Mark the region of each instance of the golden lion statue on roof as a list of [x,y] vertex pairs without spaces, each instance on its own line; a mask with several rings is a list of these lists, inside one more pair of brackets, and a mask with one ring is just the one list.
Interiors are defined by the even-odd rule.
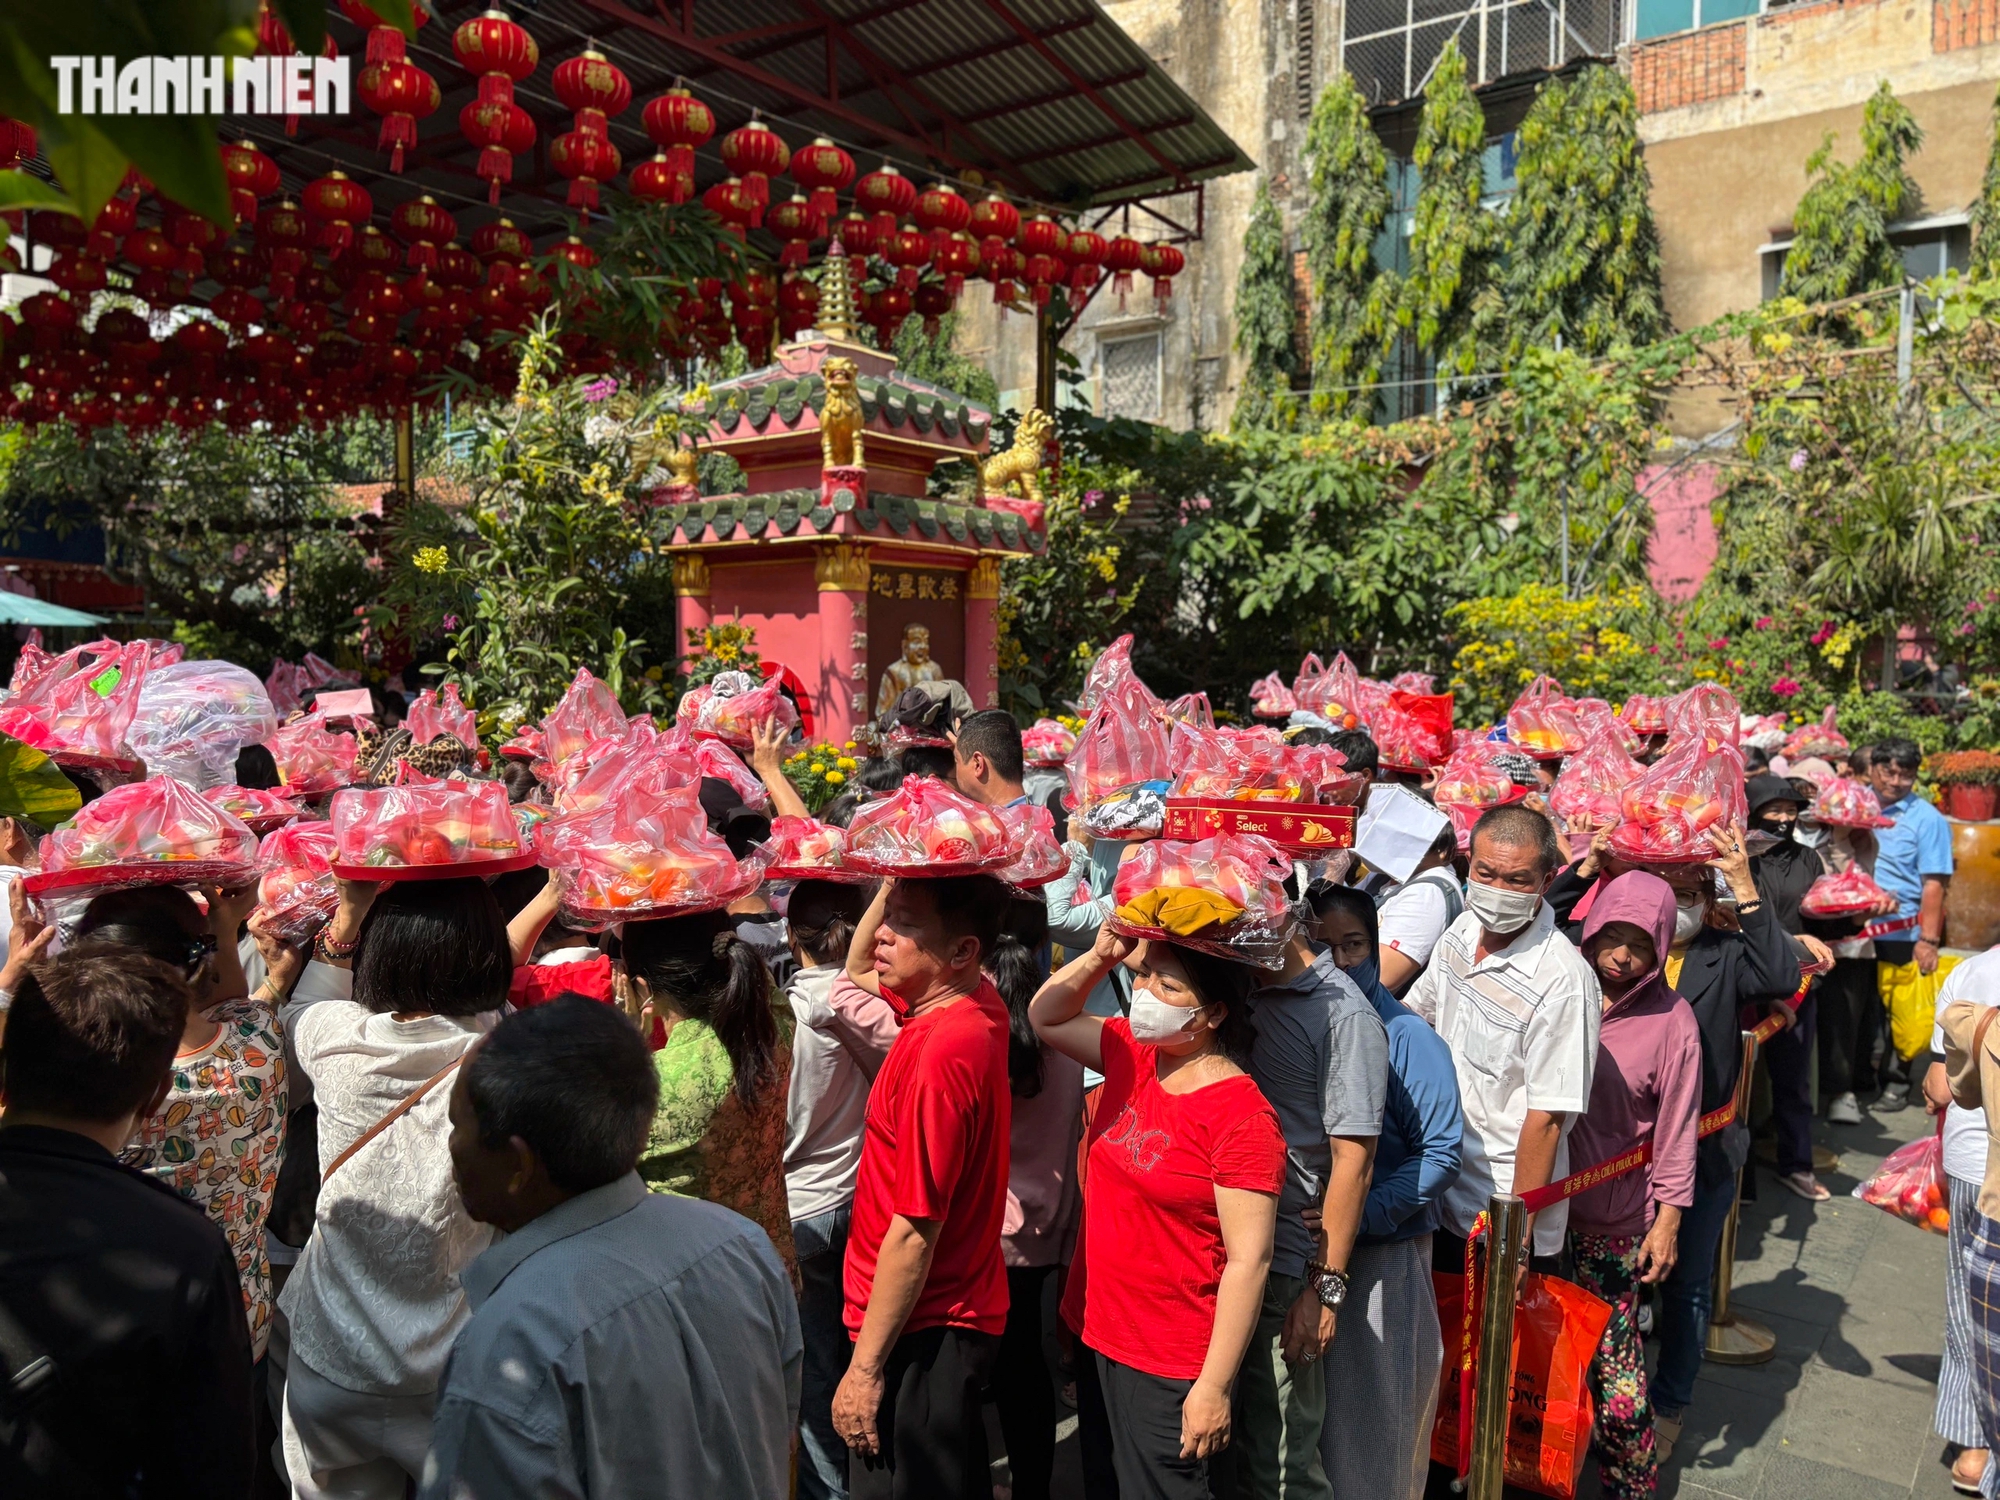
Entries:
[[987,459],[981,466],[982,493],[997,495],[1013,494],[1018,498],[1040,504],[1045,502],[1039,481],[1045,446],[1053,431],[1052,418],[1039,408],[1030,408],[1021,420],[1010,448]]
[[864,416],[856,390],[857,367],[852,360],[836,357],[825,360],[821,372],[827,389],[819,416],[823,466],[827,468],[844,467],[865,467],[863,435]]

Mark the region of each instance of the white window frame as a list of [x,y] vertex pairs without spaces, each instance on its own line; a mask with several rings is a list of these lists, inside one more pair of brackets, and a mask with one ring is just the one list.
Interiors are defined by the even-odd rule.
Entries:
[[1097,332],[1097,358],[1098,416],[1108,417],[1108,378],[1106,372],[1106,356],[1111,346],[1150,339],[1154,342],[1155,360],[1155,407],[1152,415],[1134,419],[1157,423],[1163,420],[1165,404],[1164,374],[1165,358],[1165,319],[1145,318],[1121,323],[1112,328],[1100,328]]
[[[1788,235],[1765,243],[1758,248],[1760,275],[1760,301],[1769,302],[1781,294],[1783,263],[1796,237]],[[1969,226],[1969,212],[1962,210],[1927,215],[1891,224],[1887,230],[1892,240]]]

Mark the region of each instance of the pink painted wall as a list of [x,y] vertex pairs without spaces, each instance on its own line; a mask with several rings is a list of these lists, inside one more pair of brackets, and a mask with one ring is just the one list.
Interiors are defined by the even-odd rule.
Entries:
[[1711,508],[1720,488],[1719,475],[1714,464],[1654,464],[1640,471],[1639,491],[1651,508],[1655,524],[1647,555],[1648,576],[1656,590],[1669,602],[1681,602],[1693,597],[1715,561],[1718,549]]

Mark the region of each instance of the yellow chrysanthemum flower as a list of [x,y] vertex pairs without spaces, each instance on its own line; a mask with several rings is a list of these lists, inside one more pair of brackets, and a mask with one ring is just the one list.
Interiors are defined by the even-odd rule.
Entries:
[[449,567],[450,559],[447,549],[442,546],[429,546],[417,550],[412,557],[413,565],[421,572],[432,575],[442,574]]
[[837,759],[836,764],[840,771],[846,772],[856,769],[857,763],[854,758],[843,755]]
[[837,770],[827,772],[825,778],[828,785],[838,785],[843,783],[846,778],[843,773]]

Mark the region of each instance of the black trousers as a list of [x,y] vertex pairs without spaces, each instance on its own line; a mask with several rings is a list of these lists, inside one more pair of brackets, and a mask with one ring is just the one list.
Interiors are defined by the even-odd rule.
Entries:
[[992,1383],[998,1418],[1004,1439],[1015,1500],[1047,1500],[1053,1469],[1056,1419],[1053,1387],[1043,1349],[1043,1289],[1055,1266],[1007,1268],[1010,1302],[1008,1317],[995,1362]]
[[1097,1356],[1079,1341],[1076,1345],[1075,1377],[1077,1402],[1079,1452],[1085,1500],[1121,1500],[1114,1457],[1110,1420],[1106,1409]]
[[1182,1407],[1193,1381],[1152,1376],[1093,1353],[1111,1434],[1120,1500],[1211,1500],[1214,1493],[1208,1460],[1181,1457]]
[[877,1424],[882,1453],[874,1457],[851,1454],[848,1491],[853,1500],[991,1500],[992,1486],[989,1451],[980,1396],[992,1373],[999,1337],[957,1328],[937,1327],[904,1334],[891,1349]]
[[1873,1061],[1873,1042],[1884,1020],[1875,958],[1839,958],[1818,987],[1818,1050],[1820,1070],[1819,1084],[1822,1101],[1846,1092],[1871,1093],[1881,1081]]

